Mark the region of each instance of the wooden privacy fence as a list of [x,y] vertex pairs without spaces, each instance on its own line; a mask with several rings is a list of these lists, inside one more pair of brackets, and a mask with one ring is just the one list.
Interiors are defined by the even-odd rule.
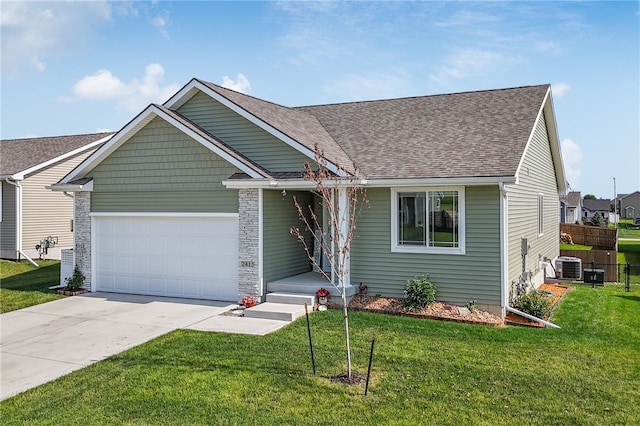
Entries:
[[604,278],[605,282],[618,282],[617,251],[613,250],[560,250],[560,256],[567,256],[580,258],[582,262],[582,269],[591,269],[595,264],[595,269],[604,269]]
[[[594,226],[590,226],[570,224],[560,224],[560,231],[571,235],[574,244],[578,244],[592,246],[610,250],[617,250],[617,229],[613,228],[607,228]],[[615,262],[617,258],[613,257],[613,262]]]

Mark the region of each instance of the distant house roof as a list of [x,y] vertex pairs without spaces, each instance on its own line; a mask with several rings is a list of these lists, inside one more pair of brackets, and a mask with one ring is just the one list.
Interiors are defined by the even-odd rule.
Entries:
[[583,208],[593,212],[598,211],[602,211],[609,212],[611,209],[611,200],[605,199],[582,199]]
[[628,194],[619,194],[617,198],[619,200],[625,199],[626,198],[630,196],[636,196],[640,195],[640,191],[635,191],[635,192]]
[[580,206],[581,198],[581,193],[578,191],[571,191],[566,195],[565,200],[567,206],[570,207],[576,207]]
[[8,177],[27,172],[51,161],[62,160],[68,155],[72,155],[77,151],[78,153],[105,142],[113,133],[97,133],[90,134],[36,138],[0,140],[0,177]]

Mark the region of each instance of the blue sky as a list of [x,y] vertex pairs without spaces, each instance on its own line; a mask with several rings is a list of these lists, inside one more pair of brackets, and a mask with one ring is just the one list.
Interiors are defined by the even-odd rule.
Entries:
[[567,178],[573,189],[611,199],[615,177],[618,194],[640,190],[640,7],[638,2],[432,2],[164,2],[1,2],[1,139],[86,133],[119,129],[151,102],[162,103],[194,76],[287,106],[293,106],[502,88],[551,83]]

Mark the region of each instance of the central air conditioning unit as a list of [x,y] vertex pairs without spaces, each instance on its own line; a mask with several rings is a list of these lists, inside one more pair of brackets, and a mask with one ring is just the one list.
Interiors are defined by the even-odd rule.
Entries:
[[559,279],[564,279],[581,280],[582,275],[581,274],[582,269],[581,264],[581,259],[576,257],[561,256],[556,259],[556,272]]
[[75,265],[74,258],[74,253],[73,249],[62,249],[61,252],[60,275],[60,285],[65,287],[67,283],[66,280],[72,276]]

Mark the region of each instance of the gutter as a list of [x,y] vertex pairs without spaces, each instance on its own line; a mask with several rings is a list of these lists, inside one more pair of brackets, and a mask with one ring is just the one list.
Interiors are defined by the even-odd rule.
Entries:
[[40,267],[36,262],[23,252],[22,247],[22,188],[19,180],[8,177],[4,180],[12,186],[16,187],[16,252],[27,260],[36,267]]

